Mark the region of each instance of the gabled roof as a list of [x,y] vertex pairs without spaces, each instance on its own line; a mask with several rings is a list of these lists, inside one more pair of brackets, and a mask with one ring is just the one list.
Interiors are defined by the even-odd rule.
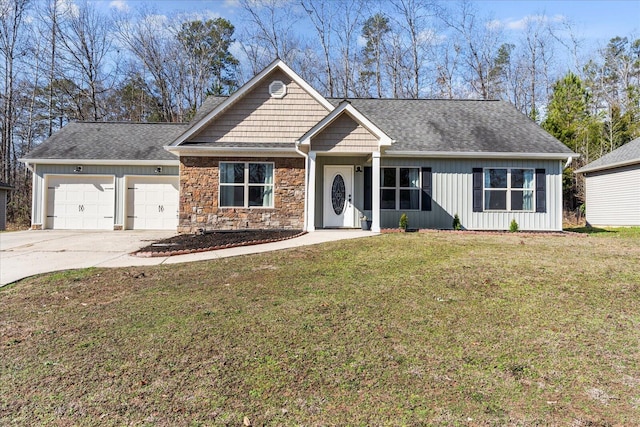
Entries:
[[[487,153],[499,155],[519,154],[537,154],[546,157],[565,158],[576,155],[567,147],[510,104],[503,101],[469,100],[385,99],[349,99],[350,104],[393,139],[395,143],[386,150],[387,154],[408,154],[459,155],[479,153]],[[336,105],[340,100],[330,99]]]
[[636,164],[640,164],[640,137],[630,142],[605,155],[576,171],[576,173],[584,173]]
[[23,160],[29,163],[43,163],[42,160],[69,161],[74,160],[127,161],[131,162],[140,161],[177,161],[176,157],[162,148],[169,144],[185,130],[187,124],[155,123],[105,122],[72,122],[65,126],[25,156]]
[[303,145],[308,145],[313,137],[321,132],[339,117],[343,114],[348,114],[361,125],[365,128],[378,139],[381,146],[387,146],[391,145],[393,141],[383,130],[378,127],[360,112],[352,106],[350,101],[344,100],[335,108],[322,120],[302,136],[299,141]]
[[[283,72],[301,87],[319,103],[329,111],[333,110],[333,105],[325,98],[298,75],[281,60],[277,59],[246,83],[238,90],[218,104],[207,113],[196,113],[197,120],[193,120],[183,134],[178,137],[170,146],[179,146],[206,126],[217,116],[231,107],[236,102],[258,85],[262,80],[272,72],[277,69]],[[200,108],[203,112],[207,110]],[[216,102],[213,99],[211,103]]]

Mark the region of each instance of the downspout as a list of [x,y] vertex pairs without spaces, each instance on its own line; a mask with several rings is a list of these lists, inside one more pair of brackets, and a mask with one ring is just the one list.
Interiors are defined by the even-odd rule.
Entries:
[[308,170],[309,166],[308,164],[309,160],[309,156],[305,153],[299,149],[299,141],[296,141],[295,145],[295,149],[296,153],[300,154],[305,160],[305,176],[304,180],[305,184],[304,201],[304,216],[303,231],[307,233],[308,225],[308,211],[307,213],[308,207],[307,208],[308,200]]

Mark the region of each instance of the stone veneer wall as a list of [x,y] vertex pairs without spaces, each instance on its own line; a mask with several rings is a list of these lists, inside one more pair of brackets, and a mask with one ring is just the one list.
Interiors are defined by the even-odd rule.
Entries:
[[[255,229],[302,229],[304,225],[304,175],[304,158],[252,158],[230,157],[198,157],[186,156],[180,158],[180,200],[178,233],[194,233],[201,229],[212,230]],[[218,199],[219,183],[219,163],[224,161],[245,162],[274,162],[274,208],[220,208]]]

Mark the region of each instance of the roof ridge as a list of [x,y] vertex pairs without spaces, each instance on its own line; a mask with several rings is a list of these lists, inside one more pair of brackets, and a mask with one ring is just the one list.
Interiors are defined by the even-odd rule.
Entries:
[[122,121],[73,121],[69,124],[116,124],[139,125],[137,124],[146,125],[155,125],[159,124],[166,125],[188,125],[188,122],[144,122]]

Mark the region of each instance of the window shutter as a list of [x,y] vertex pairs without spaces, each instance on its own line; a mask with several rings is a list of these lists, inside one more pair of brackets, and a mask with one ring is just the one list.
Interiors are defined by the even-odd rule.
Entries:
[[372,167],[364,166],[364,203],[363,210],[372,210]]
[[483,168],[473,168],[473,212],[483,212]]
[[545,169],[535,169],[536,178],[535,176],[536,186],[536,212],[540,212],[542,213],[546,212],[546,180]]
[[422,167],[422,202],[421,211],[432,211],[432,169],[428,167]]

